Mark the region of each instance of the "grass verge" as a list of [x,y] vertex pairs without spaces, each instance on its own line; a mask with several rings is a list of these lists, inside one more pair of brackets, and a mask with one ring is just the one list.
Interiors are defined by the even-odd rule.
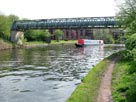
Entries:
[[[77,40],[67,40],[69,41],[60,40],[58,43],[56,40],[52,40],[50,44],[73,44],[77,42]],[[46,42],[40,41],[34,41],[30,42],[24,42],[24,45],[35,45],[44,44],[48,44]]]
[[33,41],[29,42],[24,42],[24,45],[28,45],[41,44],[46,44],[44,42],[40,41]]
[[112,94],[114,102],[126,102],[125,99],[125,93],[122,91],[125,91],[125,86],[126,86],[123,81],[123,84],[121,81],[124,76],[125,72],[125,71],[129,66],[128,67],[129,64],[125,62],[126,63],[118,61],[115,65],[113,73],[112,82]]
[[69,44],[73,43],[73,44],[77,42],[77,40],[70,40],[66,41],[64,40],[60,40],[58,43],[56,40],[52,40],[51,44]]
[[101,79],[109,63],[109,62],[113,57],[113,55],[107,58],[102,61],[89,71],[89,72],[86,77],[83,78],[81,84],[80,83],[72,94],[68,99],[67,102],[96,102],[96,100],[98,93],[101,81]]

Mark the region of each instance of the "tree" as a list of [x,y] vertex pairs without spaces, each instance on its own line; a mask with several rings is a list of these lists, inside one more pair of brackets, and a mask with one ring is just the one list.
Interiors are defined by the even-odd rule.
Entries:
[[9,19],[12,24],[14,21],[19,20],[19,17],[15,15],[12,14],[8,16]]
[[135,48],[136,50],[136,33],[134,34],[133,34],[128,38],[130,39],[127,39],[126,43],[125,46],[126,44],[126,49],[131,50],[133,50]]
[[0,38],[7,40],[9,40],[10,33],[10,29],[12,24],[14,21],[19,19],[20,18],[14,15],[5,16],[4,14],[0,12]]
[[122,23],[125,25],[126,31],[130,33],[131,34],[136,33],[136,29],[135,31],[136,27],[136,0],[124,0],[124,3],[121,3],[119,6],[119,10],[118,14],[117,14],[119,19],[124,22]]
[[62,30],[58,29],[57,30],[56,29],[54,33],[56,37],[56,40],[59,41],[62,37],[64,34],[64,32]]
[[43,31],[44,33],[43,32],[43,37],[50,37],[51,35],[48,29],[47,29]]
[[4,15],[0,15],[0,38],[7,39],[9,37],[10,31],[10,26],[8,21],[8,17]]
[[50,30],[44,30],[41,36],[43,41],[48,42],[46,43],[51,43],[51,35],[49,31]]
[[94,31],[94,39],[99,40],[104,40],[104,43],[108,44],[106,43],[110,44],[113,44],[115,42],[111,34],[110,33],[109,29],[97,29],[95,30]]

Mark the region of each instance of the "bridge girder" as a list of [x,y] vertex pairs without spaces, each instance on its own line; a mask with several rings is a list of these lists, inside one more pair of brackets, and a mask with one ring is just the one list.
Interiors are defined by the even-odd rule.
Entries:
[[120,28],[121,26],[121,22],[120,24],[119,20],[114,17],[83,17],[79,18],[64,18],[48,19],[32,20],[22,20],[16,21],[12,24],[11,31],[22,31],[30,29],[66,29],[70,28],[74,29],[79,28]]

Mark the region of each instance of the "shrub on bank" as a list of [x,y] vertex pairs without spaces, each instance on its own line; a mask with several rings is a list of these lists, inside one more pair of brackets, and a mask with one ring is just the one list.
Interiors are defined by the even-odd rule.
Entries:
[[131,36],[130,36],[126,42],[126,50],[122,51],[119,53],[120,57],[119,61],[115,65],[113,76],[112,85],[113,85],[112,90],[113,98],[114,102],[135,102],[136,98],[135,95],[136,97],[136,83],[135,85],[136,81],[136,33]]
[[128,41],[127,39],[125,46],[126,44],[126,49],[130,50],[134,50],[132,49],[136,48],[136,33],[134,34],[128,38]]
[[136,60],[136,33],[134,34],[128,38],[128,39],[125,44],[126,50],[124,50],[124,51],[120,53],[120,56],[121,60],[125,61],[129,61],[127,60],[134,62],[135,64]]
[[134,64],[130,61],[117,61],[119,62],[115,64],[114,73],[113,71],[112,87],[112,93],[113,99],[114,101],[112,102],[135,102],[136,98],[135,95],[136,97],[136,79],[135,81],[136,77],[136,68]]

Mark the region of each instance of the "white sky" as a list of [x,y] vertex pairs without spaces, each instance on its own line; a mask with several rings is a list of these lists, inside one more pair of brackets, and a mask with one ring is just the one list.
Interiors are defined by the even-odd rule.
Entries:
[[20,18],[37,19],[57,18],[82,17],[89,17],[106,16],[115,16],[115,4],[114,0],[0,0],[0,11],[7,15],[12,14],[14,14],[20,17]]

